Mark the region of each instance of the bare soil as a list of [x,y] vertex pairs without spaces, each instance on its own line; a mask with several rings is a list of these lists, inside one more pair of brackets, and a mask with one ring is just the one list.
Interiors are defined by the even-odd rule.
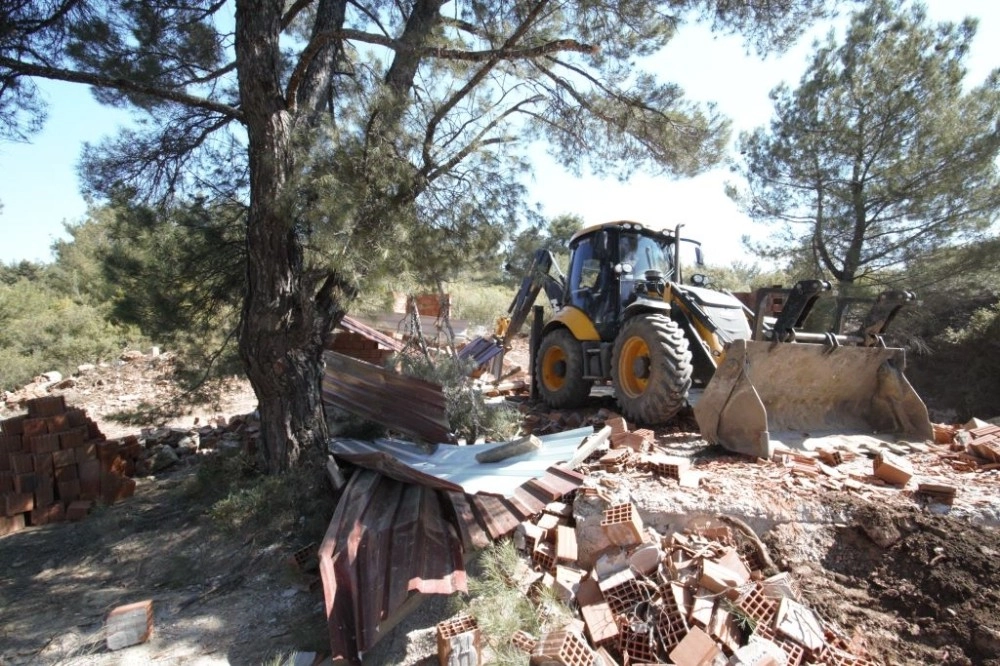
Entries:
[[[211,505],[190,490],[204,458],[194,457],[165,473],[140,479],[135,496],[119,504],[100,508],[83,521],[30,528],[0,539],[0,664],[261,664],[296,651],[326,652],[327,640],[322,597],[313,571],[304,571],[290,563],[290,556],[302,546],[320,539],[323,532],[297,527],[277,536],[223,530],[208,514]],[[818,525],[785,521],[762,536],[775,560],[795,576],[807,604],[863,641],[876,664],[1000,664],[1000,536],[995,529],[977,526],[965,518],[935,515],[917,504],[885,504],[876,497],[863,500],[846,494],[777,488],[789,505],[822,505],[852,518]],[[169,360],[145,358],[83,374],[65,392],[69,404],[85,408],[109,437],[140,433],[141,428],[169,424],[191,426],[250,412],[256,404],[247,383],[234,379],[209,401],[181,408],[166,408],[176,396]],[[365,663],[410,665],[436,663],[434,624],[448,613],[447,605],[438,601],[425,604],[377,646]],[[155,629],[150,642],[113,653],[104,646],[103,621],[111,608],[143,599],[154,601]],[[699,462],[745,473],[753,464],[739,463],[689,437],[682,442]],[[675,441],[692,423],[656,430],[658,441]],[[612,404],[596,398],[584,417]],[[746,493],[747,504],[761,501],[758,495]]]
[[[808,604],[821,615],[858,635],[876,661],[888,664],[1000,664],[1000,567],[996,566],[1000,548],[1000,534],[993,528],[977,528],[962,520],[918,511],[888,510],[868,503],[856,508],[854,523],[810,529],[788,524],[763,536],[773,553],[795,577]],[[881,542],[894,540],[890,545],[877,545],[869,533]],[[814,558],[817,547],[823,555]]]

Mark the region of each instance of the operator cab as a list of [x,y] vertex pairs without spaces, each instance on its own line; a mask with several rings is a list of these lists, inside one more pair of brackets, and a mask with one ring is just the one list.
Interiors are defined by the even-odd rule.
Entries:
[[[635,297],[636,283],[645,279],[647,271],[657,271],[665,282],[675,282],[676,237],[673,232],[652,229],[636,222],[618,221],[587,228],[576,233],[570,240],[571,255],[565,302],[582,310],[592,321],[602,340],[612,341],[620,328],[623,310]],[[700,247],[695,243],[697,264],[701,265]]]

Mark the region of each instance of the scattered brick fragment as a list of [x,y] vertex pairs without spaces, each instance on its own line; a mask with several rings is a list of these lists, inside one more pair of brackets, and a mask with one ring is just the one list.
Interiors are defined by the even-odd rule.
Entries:
[[153,600],[146,600],[116,608],[109,613],[105,625],[107,648],[112,651],[121,649],[146,642],[151,635],[153,628]]

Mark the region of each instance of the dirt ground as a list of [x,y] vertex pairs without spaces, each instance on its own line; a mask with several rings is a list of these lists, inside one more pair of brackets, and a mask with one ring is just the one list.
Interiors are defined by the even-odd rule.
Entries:
[[[885,510],[869,503],[856,508],[853,524],[815,528],[786,524],[763,536],[771,551],[796,578],[807,604],[826,618],[860,637],[878,664],[1000,664],[1000,567],[996,566],[1000,548],[1000,535],[995,529],[970,526],[967,521],[915,511]],[[871,534],[884,545],[874,543]]]
[[[196,456],[164,473],[140,479],[134,498],[98,510],[83,521],[30,528],[0,539],[0,666],[20,664],[264,664],[297,651],[323,653],[327,648],[323,600],[313,572],[294,567],[289,558],[306,541],[322,537],[292,530],[276,539],[261,540],[258,534],[225,532],[208,515],[208,506],[190,490],[202,461]],[[807,604],[863,641],[876,664],[1000,664],[1000,533],[962,518],[936,515],[917,505],[897,507],[832,492],[802,492],[786,499],[792,504],[843,504],[844,521],[821,524],[783,522],[762,536],[776,562],[793,573]],[[69,404],[85,408],[109,437],[140,433],[141,428],[167,424],[189,426],[252,411],[254,397],[245,382],[231,380],[214,400],[181,410],[153,412],[149,408],[172,396],[170,359],[142,358],[82,375],[64,391]],[[448,605],[439,600],[424,604],[366,658],[366,664],[436,664],[434,624],[448,615]],[[104,647],[103,622],[110,608],[144,599],[154,601],[155,630],[149,643],[112,653]],[[699,462],[717,460],[724,454],[688,440]],[[676,428],[657,430],[658,440],[674,437]]]

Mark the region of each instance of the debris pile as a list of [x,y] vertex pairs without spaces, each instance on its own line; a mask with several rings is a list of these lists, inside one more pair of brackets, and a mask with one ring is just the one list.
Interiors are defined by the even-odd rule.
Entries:
[[935,438],[938,443],[948,445],[950,454],[943,456],[956,471],[978,471],[982,472],[1000,469],[1000,425],[995,424],[972,418],[964,427],[935,424]]
[[795,581],[788,572],[769,575],[774,569],[762,544],[748,531],[719,522],[707,523],[663,538],[644,526],[636,508],[629,503],[610,505],[604,510],[601,525],[610,545],[589,569],[580,565],[572,510],[564,503],[552,503],[536,521],[522,523],[513,540],[534,566],[525,585],[546,587],[579,615],[577,621],[536,638],[519,633],[514,643],[530,655],[531,664],[561,664],[566,666],[673,663],[682,666],[761,664],[796,666],[802,664],[873,665],[861,641],[823,619],[801,602]]
[[53,395],[27,400],[27,413],[0,421],[0,531],[0,535],[14,532],[28,525],[38,525],[66,520],[75,521],[85,517],[98,500],[108,505],[131,496],[136,486],[134,478],[136,464],[144,449],[136,436],[108,441],[83,409],[67,408],[63,395]]

